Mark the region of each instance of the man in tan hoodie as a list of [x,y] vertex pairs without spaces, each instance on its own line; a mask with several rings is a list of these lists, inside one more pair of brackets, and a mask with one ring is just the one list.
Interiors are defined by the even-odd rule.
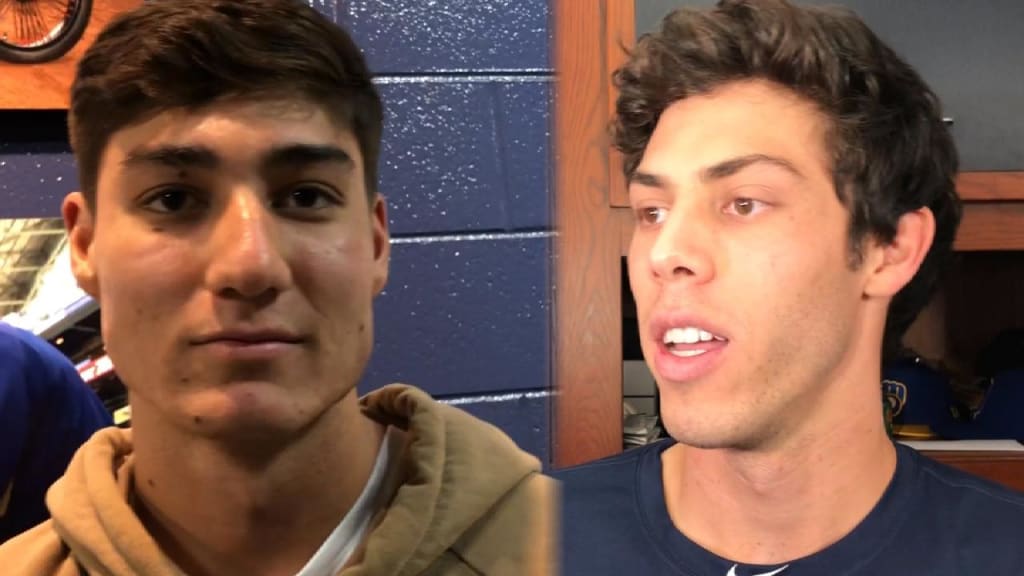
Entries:
[[82,190],[63,202],[75,277],[101,304],[104,344],[131,393],[133,429],[106,429],[86,443],[46,498],[53,519],[0,547],[0,573],[10,576],[144,575],[148,576],[502,574],[552,574],[553,483],[539,474],[539,464],[495,428],[406,386],[391,386],[358,400],[355,387],[372,350],[372,301],[386,283],[389,249],[385,203],[376,188],[382,117],[380,100],[359,50],[345,33],[300,0],[155,0],[116,19],[82,58],[73,86],[69,122]]

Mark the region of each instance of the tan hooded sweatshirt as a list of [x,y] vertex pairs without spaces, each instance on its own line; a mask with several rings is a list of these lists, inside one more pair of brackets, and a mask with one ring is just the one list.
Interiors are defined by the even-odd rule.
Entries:
[[[380,512],[355,561],[338,573],[342,576],[484,575],[556,575],[555,550],[557,491],[554,480],[540,474],[539,461],[523,451],[495,427],[454,408],[435,402],[425,393],[409,386],[391,385],[362,398],[363,411],[375,420],[407,430],[409,440],[402,461],[404,475],[388,507]],[[0,546],[0,574],[7,576],[78,576],[85,574],[111,576],[182,576],[181,572],[151,538],[128,503],[132,486],[133,460],[131,431],[109,428],[99,432],[78,451],[65,474],[46,494],[52,519]]]

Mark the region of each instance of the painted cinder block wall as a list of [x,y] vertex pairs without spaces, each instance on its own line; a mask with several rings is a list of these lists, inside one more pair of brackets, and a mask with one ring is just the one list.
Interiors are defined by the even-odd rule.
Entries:
[[[374,355],[360,388],[362,393],[396,380],[416,385],[503,428],[526,449],[549,463],[551,382],[550,333],[552,220],[550,184],[549,124],[553,76],[550,61],[549,0],[310,0],[312,5],[349,30],[366,53],[385,103],[386,123],[381,162],[381,190],[388,198],[393,250],[389,283],[376,305],[376,343]],[[63,113],[0,111],[0,218],[58,216],[61,197],[78,184],[66,142]]]
[[376,73],[387,113],[380,188],[389,200],[393,241],[392,276],[377,306],[377,346],[363,386],[367,390],[391,381],[408,381],[499,425],[526,449],[549,461],[550,339],[550,265],[552,217],[550,188],[549,125],[552,76],[550,57],[549,0],[339,0],[315,4],[352,32]]

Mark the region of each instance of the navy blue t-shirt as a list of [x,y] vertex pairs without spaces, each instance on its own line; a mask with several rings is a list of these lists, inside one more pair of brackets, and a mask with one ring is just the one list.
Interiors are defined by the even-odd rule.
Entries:
[[742,565],[704,550],[676,529],[668,514],[663,493],[661,455],[674,441],[665,440],[598,461],[553,473],[563,483],[562,554],[564,575],[788,576],[1024,576],[1024,495],[934,461],[905,446],[898,445],[896,473],[879,503],[849,535],[818,553],[780,565]]
[[[96,394],[83,382],[71,362],[46,341],[22,330],[0,323],[0,543],[49,518],[44,500],[45,492],[54,481],[61,476],[75,451],[98,429],[112,424],[111,417]],[[8,501],[4,507],[5,493]]]

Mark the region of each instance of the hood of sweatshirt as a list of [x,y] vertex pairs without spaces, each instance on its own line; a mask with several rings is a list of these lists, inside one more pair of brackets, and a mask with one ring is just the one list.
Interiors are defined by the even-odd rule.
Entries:
[[63,477],[54,484],[47,494],[47,505],[51,512],[53,528],[78,562],[91,573],[117,576],[133,574],[145,574],[155,576],[179,576],[183,573],[166,557],[146,530],[130,505],[133,475],[131,430],[107,428],[96,433],[76,454]]
[[[534,547],[533,539],[543,537],[540,529],[536,534],[524,533],[522,524],[538,525],[537,518],[556,505],[549,492],[531,490],[524,498],[528,483],[539,480],[540,463],[536,458],[523,451],[499,429],[456,408],[436,402],[425,393],[413,387],[392,384],[372,393],[360,400],[366,414],[381,422],[399,427],[411,433],[405,459],[405,476],[386,512],[366,542],[363,563],[352,571],[353,575],[389,574],[408,575],[418,574],[434,563],[468,532],[492,520],[491,524],[516,524],[490,527],[488,531],[504,541],[493,543],[493,547],[511,550],[521,546]],[[519,518],[513,522],[497,518],[497,509],[512,498],[515,492],[515,506],[526,506],[533,510],[513,512]],[[543,533],[550,528],[540,524]]]
[[[458,409],[436,402],[428,394],[410,386],[390,385],[361,398],[363,412],[378,421],[405,430],[407,441],[401,460],[400,480],[388,505],[378,512],[374,527],[361,547],[359,562],[340,571],[344,576],[420,574],[435,565],[468,532],[486,523],[489,515],[500,515],[506,524],[523,524],[523,519],[507,512],[495,513],[511,498],[515,508],[555,507],[549,491],[524,490],[524,486],[539,481],[539,460],[521,450],[497,428]],[[130,429],[107,428],[96,433],[77,453],[64,476],[52,486],[46,498],[53,520],[30,531],[18,546],[26,566],[69,566],[70,558],[30,558],[33,552],[70,555],[91,573],[109,575],[183,576],[181,571],[165,556],[132,509],[133,449]],[[522,534],[523,529],[487,528],[490,535]],[[499,545],[516,547],[511,541]]]

